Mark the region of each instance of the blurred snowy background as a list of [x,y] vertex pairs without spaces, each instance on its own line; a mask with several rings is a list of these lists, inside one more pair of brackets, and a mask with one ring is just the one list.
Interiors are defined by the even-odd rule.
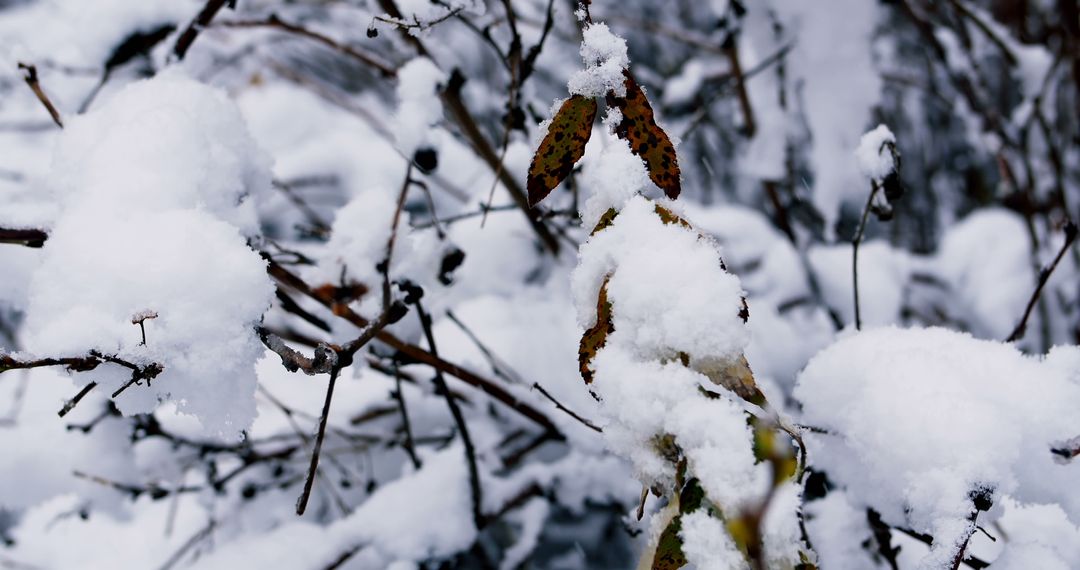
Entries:
[[[634,173],[634,155],[598,120],[584,158],[564,184],[534,211],[523,205],[526,174],[543,126],[582,64],[582,27],[571,0],[0,0],[0,569],[207,568],[629,568],[657,533],[655,497],[639,518],[641,465],[597,431],[612,420],[582,382],[576,358],[581,331],[570,279],[596,218],[587,202],[596,192],[661,195]],[[681,215],[715,240],[749,303],[747,360],[769,402],[805,435],[809,474],[771,501],[761,523],[765,554],[745,559],[686,552],[700,568],[957,568],[1080,568],[1080,468],[1069,462],[1080,450],[1080,255],[1072,223],[1080,216],[1080,18],[1074,0],[592,0],[591,18],[625,41],[630,68],[677,147],[682,173]],[[640,290],[679,299],[676,255],[638,271]],[[867,132],[870,148],[893,140],[900,160],[890,180],[859,150]],[[680,327],[658,308],[637,326]],[[852,272],[854,239],[858,247],[858,334]],[[321,446],[316,477],[308,477],[316,442]]]

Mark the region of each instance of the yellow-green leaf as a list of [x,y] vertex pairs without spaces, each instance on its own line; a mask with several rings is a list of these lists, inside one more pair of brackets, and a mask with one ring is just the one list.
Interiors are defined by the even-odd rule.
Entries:
[[622,119],[616,129],[618,135],[629,142],[632,151],[645,161],[651,180],[671,199],[677,198],[681,191],[680,172],[674,147],[666,133],[656,124],[653,110],[643,91],[628,72],[624,72],[626,92],[626,97],[607,96],[608,105],[619,108],[622,114]]
[[574,165],[583,155],[590,136],[597,109],[596,101],[592,98],[579,95],[574,95],[563,103],[549,125],[547,133],[535,153],[528,172],[527,189],[530,206],[534,206],[544,199],[554,188],[568,176]]

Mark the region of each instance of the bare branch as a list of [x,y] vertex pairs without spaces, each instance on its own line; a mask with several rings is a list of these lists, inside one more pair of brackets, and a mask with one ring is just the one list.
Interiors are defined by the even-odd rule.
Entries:
[[25,72],[24,79],[27,84],[41,103],[47,110],[55,124],[62,129],[64,126],[59,112],[42,88],[37,74],[37,70],[35,66],[26,64],[20,62],[17,67]]
[[1020,320],[1005,342],[1013,342],[1019,340],[1024,336],[1029,318],[1040,297],[1043,289],[1065,254],[1077,239],[1078,231],[1077,225],[1070,221],[1065,225],[1065,240],[1061,248],[1049,266],[1043,268],[1040,272],[1037,285],[1030,299]]

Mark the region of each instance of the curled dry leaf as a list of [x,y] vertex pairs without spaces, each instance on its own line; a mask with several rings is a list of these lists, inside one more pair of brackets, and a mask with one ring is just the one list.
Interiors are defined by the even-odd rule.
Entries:
[[622,119],[616,128],[617,135],[628,141],[633,152],[645,161],[651,180],[671,199],[677,198],[681,191],[680,172],[674,147],[666,133],[656,124],[653,110],[643,91],[628,72],[624,72],[626,92],[626,96],[622,98],[608,94],[607,101],[609,106],[618,108],[622,114]]
[[764,406],[766,402],[765,396],[757,386],[748,362],[744,355],[740,355],[737,359],[697,364],[696,368],[715,384],[724,387],[750,403],[760,406]]
[[601,286],[598,298],[596,323],[583,334],[579,346],[579,365],[581,376],[586,384],[591,384],[593,377],[593,372],[591,368],[591,362],[600,349],[604,347],[607,338],[614,330],[611,318],[611,305],[607,298],[607,287],[608,279],[606,278]]
[[574,165],[583,155],[590,136],[598,105],[594,99],[576,94],[565,101],[551,121],[546,135],[537,149],[529,168],[527,184],[528,197],[530,206],[534,206],[544,199],[561,182],[568,176]]

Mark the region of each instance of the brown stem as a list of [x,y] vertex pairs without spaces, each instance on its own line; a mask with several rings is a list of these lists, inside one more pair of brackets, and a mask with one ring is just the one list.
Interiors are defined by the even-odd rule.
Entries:
[[872,182],[872,189],[862,213],[859,225],[853,240],[852,262],[853,280],[854,313],[856,330],[861,330],[861,316],[859,298],[858,275],[858,254],[859,246],[863,237],[869,214],[875,197],[880,187],[876,182]]
[[47,110],[53,121],[61,130],[64,126],[59,112],[42,88],[37,74],[37,70],[35,66],[26,64],[20,62],[17,67],[25,72],[24,79],[37,98]]
[[284,21],[274,13],[263,20],[233,21],[225,21],[215,24],[218,26],[236,28],[273,28],[312,40],[355,60],[375,69],[385,78],[396,78],[396,69],[389,63],[382,60],[376,56],[341,43],[327,36],[299,25]]
[[756,125],[751,103],[738,53],[736,38],[733,37],[729,39],[730,45],[726,46],[724,50],[731,67],[739,103],[744,119],[744,133],[748,139],[754,137],[756,130]]
[[66,402],[62,408],[58,411],[58,416],[62,418],[66,416],[71,410],[75,408],[80,401],[91,391],[97,386],[96,382],[92,381],[81,389],[76,395]]
[[482,132],[461,98],[461,89],[464,84],[464,79],[456,70],[450,78],[448,86],[440,94],[444,104],[478,154],[496,174],[515,202],[521,210],[547,250],[557,256],[560,248],[557,238],[529,206],[527,195],[519,183],[507,169],[501,167],[499,155]]
[[177,59],[182,60],[191,46],[203,30],[210,25],[213,19],[221,9],[227,5],[231,8],[235,9],[235,4],[236,0],[208,0],[196,17],[191,21],[178,38],[174,46],[173,53]]
[[1024,336],[1029,318],[1040,297],[1041,293],[1052,274],[1065,254],[1076,240],[1078,233],[1078,226],[1071,221],[1066,224],[1065,231],[1065,242],[1049,266],[1045,267],[1040,271],[1037,285],[1031,296],[1021,319],[1005,342],[1013,342],[1019,340]]
[[554,404],[556,408],[564,412],[575,419],[582,424],[596,432],[602,433],[602,429],[571,410],[567,408],[546,391],[540,384],[534,382],[533,388],[537,390]]
[[[476,529],[484,528],[486,520],[482,510],[482,487],[480,482],[475,449],[466,423],[460,408],[449,390],[442,372],[439,368],[435,368],[435,381],[436,391],[443,395],[450,410],[463,442],[469,470],[473,516]],[[417,298],[416,306],[421,325],[432,355],[438,357],[430,316],[423,308],[421,302]]]
[[395,380],[395,389],[393,394],[398,404],[399,411],[402,418],[403,427],[405,434],[405,441],[403,445],[415,469],[419,470],[422,466],[422,462],[417,455],[410,421],[402,388],[402,376],[398,368],[396,359],[393,364],[393,368]]
[[[376,333],[375,338],[409,358],[437,369],[481,390],[489,396],[517,412],[553,434],[558,440],[563,437],[557,427],[546,415],[527,403],[519,401],[516,397],[494,382],[439,357],[415,345],[401,340],[388,331],[383,330]],[[268,272],[279,284],[288,286],[317,301],[329,309],[337,316],[358,327],[368,327],[368,321],[353,311],[346,305],[334,302],[316,294],[309,285],[292,273],[272,260],[268,260]]]
[[337,379],[340,371],[339,367],[335,367],[331,370],[322,412],[320,418],[314,446],[310,460],[309,467],[302,492],[297,502],[296,511],[297,515],[303,515],[306,510],[317,472],[320,454],[325,437],[328,416]]

